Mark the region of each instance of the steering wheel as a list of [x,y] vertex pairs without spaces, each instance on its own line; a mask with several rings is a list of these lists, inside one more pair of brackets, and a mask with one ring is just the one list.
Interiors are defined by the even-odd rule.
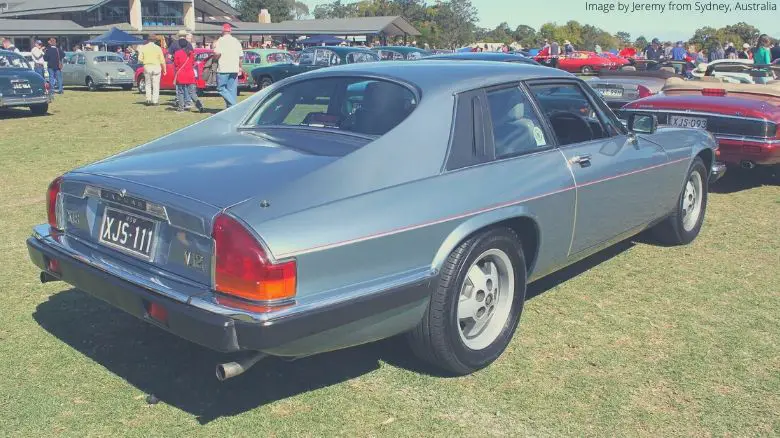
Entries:
[[[548,115],[554,131],[562,144],[576,143],[582,141],[591,141],[594,137],[594,133],[592,127],[585,117],[584,117],[572,112],[562,111],[554,111]],[[575,125],[581,125],[587,133],[587,138],[583,140],[579,140],[578,131],[577,129],[572,129],[571,122],[574,122],[575,128],[579,128]],[[560,138],[562,132],[570,133],[574,131],[575,135],[568,135],[565,137],[567,140],[571,139],[573,140],[564,142],[562,138]],[[564,129],[559,129],[560,127]]]

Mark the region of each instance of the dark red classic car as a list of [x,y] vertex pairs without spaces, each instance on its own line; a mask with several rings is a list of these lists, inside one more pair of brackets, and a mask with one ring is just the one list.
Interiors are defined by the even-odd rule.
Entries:
[[626,118],[633,112],[644,113],[650,112],[657,115],[659,124],[677,127],[704,129],[712,132],[719,142],[719,160],[729,165],[750,169],[760,166],[780,166],[780,97],[780,81],[772,81],[767,84],[746,84],[724,83],[721,78],[709,77],[704,80],[684,80],[680,78],[668,79],[660,94],[631,102],[621,109]]
[[[557,67],[571,73],[579,73],[588,74],[599,71],[618,68],[617,64],[606,58],[600,56],[594,52],[582,51],[577,51],[572,54],[558,57]],[[535,56],[534,60],[542,64],[549,65],[552,57],[542,54]]]

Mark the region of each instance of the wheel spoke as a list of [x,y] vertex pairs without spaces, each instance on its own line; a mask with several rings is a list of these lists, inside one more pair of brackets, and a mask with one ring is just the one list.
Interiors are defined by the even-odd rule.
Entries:
[[467,276],[470,283],[474,286],[475,290],[480,290],[484,291],[486,286],[487,277],[484,271],[475,263],[469,270]]
[[476,319],[477,312],[480,307],[480,303],[476,301],[476,296],[473,294],[472,296],[468,297],[461,295],[461,298],[458,304],[458,320],[469,319]]

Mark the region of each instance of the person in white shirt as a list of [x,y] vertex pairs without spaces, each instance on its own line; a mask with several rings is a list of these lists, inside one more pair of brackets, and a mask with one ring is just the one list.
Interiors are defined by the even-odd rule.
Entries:
[[3,50],[6,50],[11,51],[16,53],[20,53],[20,52],[14,45],[11,41],[10,39],[6,38],[2,40],[2,46]]
[[217,89],[219,93],[225,101],[227,109],[237,103],[238,85],[238,75],[242,68],[241,62],[243,53],[243,49],[239,40],[231,35],[232,28],[230,24],[224,23],[222,35],[214,44],[214,57],[217,62]]
[[31,55],[33,59],[34,65],[34,70],[43,77],[45,77],[46,66],[44,56],[43,41],[37,40],[34,46],[31,51]]

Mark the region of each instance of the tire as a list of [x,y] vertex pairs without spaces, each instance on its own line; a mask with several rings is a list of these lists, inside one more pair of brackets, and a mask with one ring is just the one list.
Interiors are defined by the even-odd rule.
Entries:
[[139,95],[140,94],[145,94],[145,78],[141,77],[138,81],[138,86],[137,86]]
[[49,106],[47,102],[42,104],[38,104],[32,105],[29,107],[31,111],[34,115],[43,115],[47,114]]
[[593,68],[590,66],[583,66],[581,69],[581,73],[584,74],[589,74],[593,73]]
[[[488,366],[501,355],[511,340],[517,326],[524,305],[526,289],[526,267],[522,246],[515,232],[506,227],[487,229],[467,239],[453,251],[443,265],[436,288],[431,296],[428,308],[418,326],[406,335],[411,347],[417,356],[435,366],[454,375],[466,375]],[[486,279],[490,281],[471,281],[472,277]],[[479,329],[478,318],[487,318],[481,319],[483,328]],[[481,275],[469,274],[475,268]],[[476,315],[472,318],[463,318],[468,315]]]
[[269,77],[263,77],[259,85],[258,89],[261,90],[273,84],[273,82],[271,78]]
[[706,211],[708,195],[708,178],[709,174],[705,165],[700,157],[696,157],[690,167],[674,212],[662,222],[651,229],[652,234],[659,243],[670,245],[685,245],[691,243],[698,235],[702,226]]
[[96,91],[97,89],[96,84],[95,86],[94,82],[90,76],[86,77],[85,84],[88,90],[91,91]]

